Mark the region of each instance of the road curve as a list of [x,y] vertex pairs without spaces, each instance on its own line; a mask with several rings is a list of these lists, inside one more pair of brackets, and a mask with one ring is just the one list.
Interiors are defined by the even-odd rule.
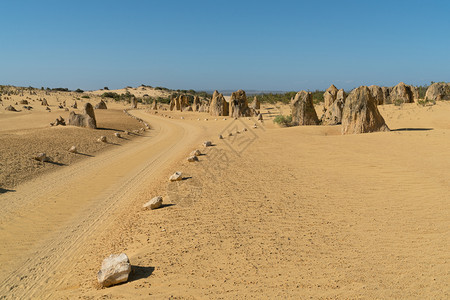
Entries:
[[180,125],[178,121],[157,117],[137,110],[130,112],[148,123],[153,127],[145,136],[103,153],[34,180],[18,187],[15,192],[3,194],[0,198],[0,263],[1,267],[0,278],[0,299],[16,299],[47,298],[52,296],[45,289],[49,281],[55,282],[55,270],[63,266],[70,269],[69,257],[81,249],[85,240],[92,236],[106,219],[111,218],[111,214],[126,210],[132,199],[131,195],[144,188],[143,183],[147,183],[161,175],[165,167],[184,155],[200,140],[202,128],[186,124]]

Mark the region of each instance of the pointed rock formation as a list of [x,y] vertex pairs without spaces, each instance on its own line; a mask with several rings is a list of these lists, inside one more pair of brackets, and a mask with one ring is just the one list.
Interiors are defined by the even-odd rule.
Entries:
[[334,125],[341,124],[342,118],[342,113],[346,98],[346,95],[345,90],[341,89],[337,92],[335,101],[326,109],[325,109],[321,119],[322,124],[327,125]]
[[342,119],[342,134],[355,134],[372,132],[383,131],[390,131],[384,119],[379,112],[374,100],[368,87],[364,86],[361,86],[352,91],[345,102]]
[[174,111],[172,110],[176,109],[176,99],[175,95],[171,95],[171,98],[169,106],[170,111]]
[[336,99],[336,98],[338,90],[333,84],[325,91],[324,96],[324,107],[327,108],[329,107],[333,104]]
[[299,91],[291,101],[290,106],[291,104],[292,120],[293,125],[318,125],[319,121],[313,104],[311,92]]
[[157,110],[157,102],[155,98],[152,105],[152,110]]
[[82,114],[76,114],[76,113],[72,111],[69,116],[68,123],[68,125],[83,127],[93,128],[93,129],[97,128],[96,120],[93,107],[90,103],[86,103],[84,107],[83,108]]
[[388,87],[381,87],[383,96],[383,104],[392,104],[392,102],[390,100],[390,90],[392,90]]
[[198,96],[196,96],[198,95],[194,96],[192,107],[192,110],[195,112],[199,110],[199,106],[200,100]]
[[228,103],[225,99],[223,95],[216,90],[215,90],[213,94],[209,109],[209,113],[213,116],[228,116],[229,111],[228,107]]
[[407,85],[402,82],[400,82],[400,83],[391,89],[390,94],[390,102],[395,104],[398,103],[413,103],[414,101],[414,96],[412,91],[411,86]]
[[137,102],[138,104],[136,97],[134,96],[132,96],[131,101],[132,106],[131,107],[132,109],[136,109],[137,107]]
[[368,87],[370,91],[372,96],[374,99],[376,104],[378,105],[382,105],[384,102],[384,96],[382,88],[376,85],[372,85]]
[[107,109],[106,103],[102,100],[95,106],[95,109]]
[[428,87],[428,88],[425,95],[425,100],[435,100],[433,101],[442,100],[450,100],[450,83],[440,82],[438,83],[434,83]]
[[250,106],[251,108],[255,110],[259,110],[260,108],[260,102],[257,97],[258,96],[254,96],[254,98]]
[[8,106],[4,109],[7,111],[12,111],[17,112],[17,110],[11,105]]
[[207,100],[201,100],[201,104],[198,111],[201,112],[209,112],[209,101]]
[[229,115],[236,118],[239,117],[247,117],[251,115],[246,96],[245,91],[241,90],[232,93],[229,104]]

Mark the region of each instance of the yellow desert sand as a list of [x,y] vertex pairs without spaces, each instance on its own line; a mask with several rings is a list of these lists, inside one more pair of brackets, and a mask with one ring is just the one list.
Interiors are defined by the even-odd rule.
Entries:
[[[35,103],[33,111],[0,112],[1,193],[0,198],[0,299],[120,299],[177,298],[181,299],[220,298],[355,298],[388,299],[393,298],[444,299],[449,297],[450,254],[450,157],[450,102],[439,101],[433,107],[410,104],[378,106],[380,112],[392,131],[341,136],[341,126],[303,126],[282,128],[271,122],[278,113],[289,114],[288,106],[262,104],[263,123],[251,118],[212,117],[206,113],[161,111],[155,112],[142,105],[128,113],[149,123],[151,130],[139,131],[143,124],[121,111],[129,104],[107,102],[108,110],[95,110],[99,130],[68,126],[50,127],[49,123],[61,115],[65,120],[70,112],[55,108],[62,100],[71,105],[75,96],[63,93],[50,99],[51,113]],[[104,258],[113,253],[127,253],[133,269],[128,282],[108,288],[98,286],[96,275]],[[155,210],[143,210],[142,205],[159,194],[164,198],[163,207]],[[31,156],[43,151],[54,159],[52,164],[33,161]],[[186,157],[197,148],[201,151],[198,162],[187,162]],[[169,183],[168,177],[180,170],[184,180]],[[114,132],[139,132],[119,139]],[[89,102],[95,104],[101,99],[92,92]],[[72,145],[77,145],[80,154],[67,152]],[[2,101],[5,107],[16,102],[15,98]],[[110,143],[100,143],[95,140],[104,135]],[[212,140],[213,147],[203,147],[202,142]]]

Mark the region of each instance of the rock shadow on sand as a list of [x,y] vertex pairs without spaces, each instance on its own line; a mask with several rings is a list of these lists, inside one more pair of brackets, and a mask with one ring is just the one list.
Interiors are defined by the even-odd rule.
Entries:
[[16,192],[16,190],[1,188],[0,186],[0,194],[2,194],[10,192]]
[[154,272],[155,268],[156,267],[147,267],[132,265],[132,270],[128,280],[128,282],[131,282],[136,281],[142,279],[148,278]]
[[59,166],[67,166],[67,164],[57,162],[53,161],[48,161],[45,163],[47,163]]
[[392,129],[390,130],[394,132],[399,131],[427,131],[434,130],[434,128],[398,128],[396,129]]

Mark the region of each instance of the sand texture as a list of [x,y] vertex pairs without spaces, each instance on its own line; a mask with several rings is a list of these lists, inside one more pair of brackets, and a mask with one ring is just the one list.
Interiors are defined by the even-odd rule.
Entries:
[[[248,118],[211,117],[207,113],[130,110],[131,114],[150,124],[151,129],[117,145],[104,145],[105,149],[85,148],[95,154],[73,160],[58,156],[57,146],[44,139],[40,148],[64,162],[64,166],[53,166],[53,171],[27,176],[0,192],[0,266],[0,297],[7,299],[158,299],[171,297],[180,299],[255,298],[383,299],[400,298],[423,299],[449,299],[450,265],[450,206],[450,160],[448,153],[450,146],[450,102],[437,102],[436,106],[424,107],[413,104],[379,106],[380,112],[393,131],[341,136],[341,126],[313,126],[281,128],[270,121],[276,115],[290,112],[287,106],[263,105],[264,123]],[[34,136],[49,135],[61,140],[61,150],[71,146],[62,143],[64,135],[90,140],[104,130],[40,127],[0,130],[0,141],[12,141],[16,147],[26,148],[17,136],[21,135],[35,147]],[[133,265],[129,282],[109,288],[100,288],[95,277],[103,259],[111,254],[125,252]],[[105,128],[127,130],[139,126],[118,108],[98,115]],[[154,210],[143,210],[142,205],[159,194],[164,197],[164,207]],[[196,149],[203,151],[198,162],[189,162],[185,159]],[[167,178],[177,170],[183,173],[184,180],[170,183]],[[0,115],[0,123],[19,118],[8,112]],[[210,139],[214,146],[205,148],[200,144]],[[39,113],[32,113],[30,119],[42,118]],[[3,151],[15,153],[9,148],[2,143]],[[2,152],[2,162],[10,160]]]

